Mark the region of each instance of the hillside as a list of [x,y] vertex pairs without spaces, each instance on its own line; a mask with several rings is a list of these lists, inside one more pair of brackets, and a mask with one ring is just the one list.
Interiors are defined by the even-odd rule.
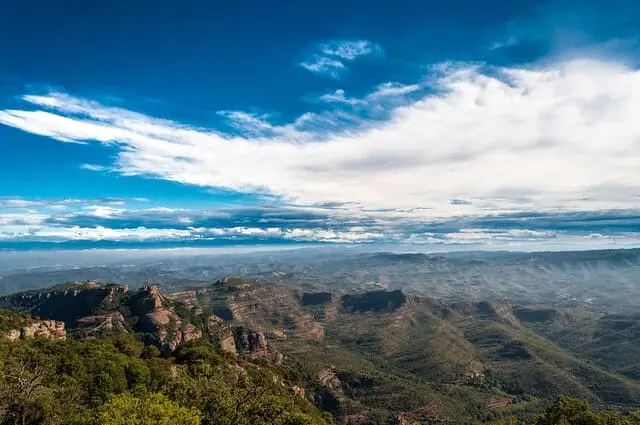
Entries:
[[304,392],[298,384],[287,377],[282,369],[224,355],[212,345],[203,341],[185,343],[169,356],[159,357],[159,351],[152,346],[147,346],[126,335],[113,338],[59,341],[35,338],[18,340],[11,342],[0,340],[0,424],[36,425],[41,424],[56,425],[166,424],[175,425],[322,425],[332,423],[331,419],[316,408],[304,396]]
[[308,385],[325,394],[326,407],[342,419],[369,415],[373,418],[406,414],[434,419],[456,417],[461,420],[480,419],[507,413],[534,410],[541,404],[563,394],[586,399],[602,406],[640,406],[640,385],[636,381],[623,376],[608,364],[598,364],[553,342],[528,326],[532,323],[564,320],[564,315],[555,309],[484,302],[449,303],[421,297],[410,297],[399,291],[376,291],[343,295],[326,292],[302,292],[286,286],[258,284],[240,279],[227,279],[211,286],[170,294],[170,298],[183,301],[199,310],[219,313],[229,323],[260,328],[270,339],[272,345],[305,373]]

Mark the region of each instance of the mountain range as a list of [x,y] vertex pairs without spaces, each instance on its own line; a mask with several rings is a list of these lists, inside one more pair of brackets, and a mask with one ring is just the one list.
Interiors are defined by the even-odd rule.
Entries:
[[[512,416],[531,417],[562,394],[583,399],[601,408],[622,410],[640,406],[640,315],[624,309],[608,314],[603,306],[570,298],[573,282],[560,286],[554,281],[523,292],[519,302],[497,295],[505,291],[484,291],[478,281],[489,278],[482,274],[493,266],[493,274],[515,271],[522,276],[536,272],[536,278],[563,270],[569,275],[593,276],[592,282],[585,283],[585,291],[607,293],[595,285],[595,276],[618,273],[617,285],[637,272],[639,251],[624,251],[615,255],[573,254],[558,258],[541,254],[528,259],[518,255],[493,256],[490,260],[457,256],[400,255],[384,253],[358,255],[350,274],[335,260],[323,267],[332,277],[343,276],[342,281],[317,280],[309,270],[319,264],[304,265],[306,278],[297,284],[292,281],[302,272],[293,270],[267,271],[253,278],[227,277],[211,283],[178,288],[168,285],[130,288],[126,285],[91,281],[73,282],[0,296],[0,307],[5,309],[0,330],[13,339],[33,337],[36,333],[23,330],[32,327],[44,338],[100,339],[129,334],[169,355],[189,341],[209,341],[222,353],[237,358],[245,358],[282,368],[305,392],[305,398],[341,422],[357,424],[374,423],[466,423]],[[429,269],[432,277],[458,274],[476,278],[464,284],[479,290],[458,298],[433,289],[431,281],[419,286],[415,278]],[[552,289],[568,296],[541,304],[549,295],[526,299],[529,292],[543,293]],[[361,285],[351,285],[348,280],[359,273]],[[400,281],[399,272],[412,277],[406,282]],[[462,270],[451,270],[451,264],[464,265]],[[362,277],[379,275],[374,283]],[[452,284],[442,279],[442,287]]]

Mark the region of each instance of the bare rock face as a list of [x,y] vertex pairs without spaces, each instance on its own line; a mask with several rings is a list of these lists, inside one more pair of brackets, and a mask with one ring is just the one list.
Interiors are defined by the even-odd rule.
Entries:
[[186,343],[193,340],[197,340],[201,339],[203,335],[201,330],[196,327],[195,325],[191,324],[187,324],[182,330],[182,341]]
[[208,317],[207,322],[207,331],[209,335],[219,342],[219,346],[222,351],[235,356],[238,354],[234,332],[232,327],[221,318],[213,314]]
[[223,351],[233,355],[237,355],[237,351],[235,339],[233,335],[230,335],[225,337],[220,340],[220,347]]
[[236,351],[245,355],[253,359],[257,359],[259,358],[275,364],[282,365],[284,360],[284,356],[270,347],[263,331],[250,330],[240,326],[236,331],[235,339]]
[[140,324],[146,331],[153,332],[158,332],[163,327],[169,325],[170,322],[176,322],[180,320],[179,316],[170,308],[166,307],[166,303],[164,298],[158,291],[157,286],[145,286],[142,290],[140,295],[136,301],[134,307],[135,313],[140,317]]
[[305,397],[305,389],[296,385],[292,386],[294,387],[291,387],[292,390],[296,396],[304,399]]
[[187,323],[183,323],[182,319],[176,312],[171,305],[171,301],[159,293],[157,286],[146,286],[140,291],[133,305],[134,312],[139,318],[139,326],[142,331],[153,333],[158,336],[158,340],[165,350],[170,351],[174,351],[178,345],[194,340],[201,339],[203,335],[201,330],[194,325]]
[[18,339],[20,339],[21,333],[20,329],[13,329],[4,334],[9,340],[14,341]]
[[342,391],[342,383],[336,374],[334,368],[329,368],[320,371],[317,375],[317,378],[321,386],[334,391]]
[[241,327],[237,331],[236,339],[239,345],[239,348],[245,353],[257,357],[261,357],[269,351],[268,343],[263,332],[252,331]]
[[119,312],[107,313],[109,314],[89,316],[79,319],[77,323],[79,329],[79,334],[84,338],[91,338],[107,336],[120,333],[128,333],[125,323],[125,317]]
[[39,338],[55,340],[63,340],[67,337],[64,322],[49,320],[37,320],[19,329],[12,330],[4,335],[10,340],[33,338]]

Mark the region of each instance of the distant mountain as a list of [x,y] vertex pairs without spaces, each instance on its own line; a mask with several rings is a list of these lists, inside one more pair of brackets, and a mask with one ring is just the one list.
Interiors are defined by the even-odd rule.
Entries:
[[227,276],[237,276],[264,283],[289,285],[300,290],[337,293],[362,292],[377,290],[400,290],[409,295],[426,296],[451,301],[463,299],[529,304],[542,304],[557,307],[578,307],[597,312],[620,313],[640,311],[640,249],[595,251],[523,253],[501,252],[465,252],[441,254],[389,253],[365,253],[345,250],[338,255],[328,255],[310,250],[279,253],[232,256],[199,256],[98,267],[70,269],[52,269],[5,273],[0,279],[0,294],[48,287],[60,282],[93,280],[101,282],[118,282],[137,288],[147,285],[156,285],[164,291],[172,291],[211,284]]

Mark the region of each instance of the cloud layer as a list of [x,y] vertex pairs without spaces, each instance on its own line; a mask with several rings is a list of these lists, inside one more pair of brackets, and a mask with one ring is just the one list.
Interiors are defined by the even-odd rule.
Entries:
[[411,212],[387,211],[356,212],[337,206],[298,207],[290,206],[262,206],[221,208],[212,210],[145,207],[142,200],[136,206],[122,205],[116,200],[106,199],[96,205],[85,202],[66,202],[67,209],[51,208],[65,201],[31,201],[16,198],[3,200],[4,206],[0,212],[0,247],[27,245],[33,243],[58,244],[66,242],[106,242],[124,244],[139,242],[147,244],[160,243],[209,245],[219,243],[286,243],[297,242],[366,243],[381,242],[432,246],[450,249],[469,247],[525,249],[535,246],[565,245],[569,247],[623,247],[637,244],[640,225],[640,211],[613,211],[569,213],[523,213],[425,220]]
[[[418,101],[392,109],[386,121],[368,121],[344,111],[323,115],[305,114],[296,122],[279,127],[247,114],[237,124],[247,132],[244,137],[195,128],[61,94],[23,96],[35,109],[0,110],[0,123],[65,142],[85,143],[91,141],[118,147],[119,154],[110,171],[128,175],[144,175],[192,185],[271,194],[302,205],[329,202],[351,202],[368,209],[393,208],[407,209],[422,208],[426,215],[437,216],[532,210],[595,210],[639,207],[640,197],[640,121],[636,116],[640,106],[640,71],[612,63],[587,60],[561,63],[538,69],[494,69],[487,73],[476,67],[453,67],[440,69],[430,80],[431,92]],[[356,124],[357,129],[331,127],[340,115]],[[398,85],[388,89],[402,90]]]
[[[123,206],[124,199],[49,202],[21,199],[0,199],[0,241],[117,240],[263,240],[317,242],[398,242],[420,244],[463,244],[535,242],[549,240],[638,241],[640,192],[640,70],[608,61],[575,59],[527,68],[487,68],[482,66],[450,63],[436,66],[425,79],[414,84],[382,83],[362,98],[348,96],[343,89],[319,97],[328,108],[323,112],[303,114],[292,123],[277,125],[262,117],[239,111],[220,112],[238,132],[230,135],[215,129],[197,128],[59,93],[23,96],[25,108],[0,110],[0,123],[67,143],[100,143],[116,149],[118,155],[112,165],[83,164],[84,170],[153,177],[189,185],[266,195],[279,199],[277,209],[197,211]],[[318,51],[347,61],[369,52],[362,46],[325,45]]]

